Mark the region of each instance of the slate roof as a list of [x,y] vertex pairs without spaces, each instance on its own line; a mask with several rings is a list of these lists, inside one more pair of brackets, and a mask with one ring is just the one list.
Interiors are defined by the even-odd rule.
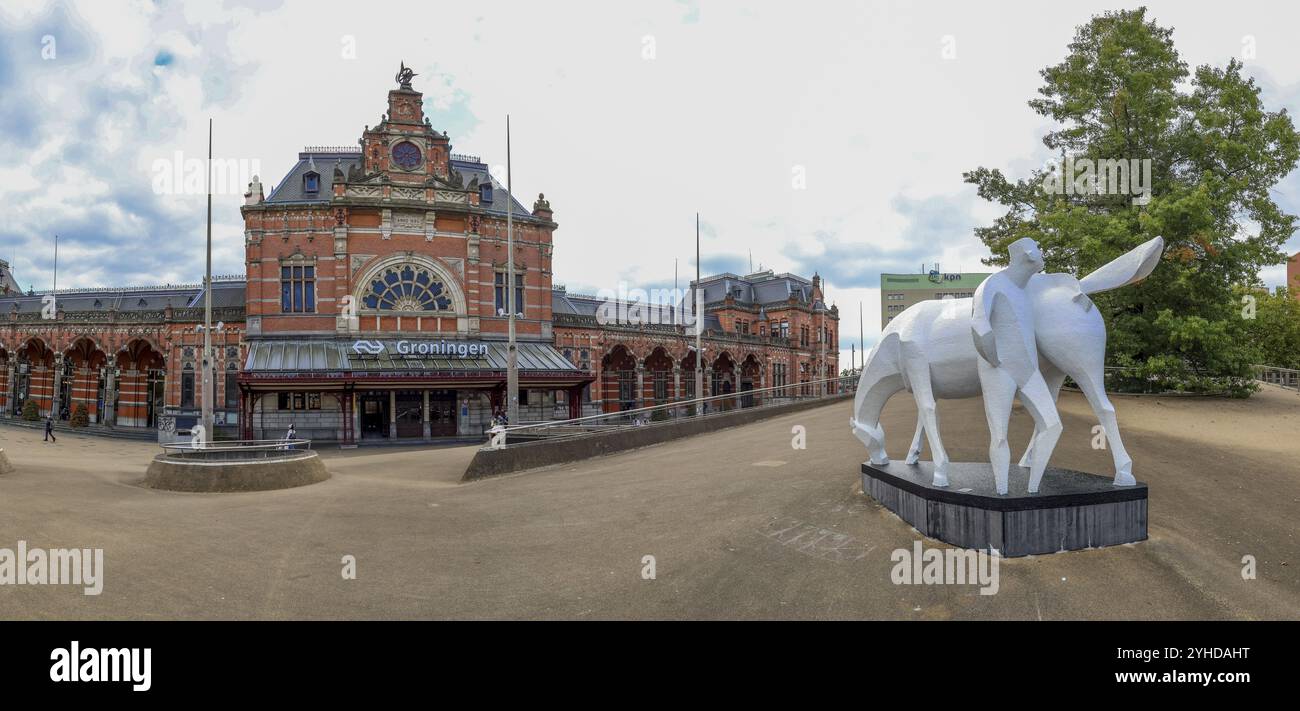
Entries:
[[[265,199],[266,203],[282,204],[328,202],[333,196],[333,176],[336,165],[341,168],[345,176],[351,168],[362,163],[361,153],[327,152],[300,152],[298,161]],[[506,215],[508,204],[513,204],[515,219],[532,217],[531,211],[516,199],[512,201],[506,188],[491,176],[487,164],[454,158],[450,162],[451,167],[462,175],[467,189],[477,177],[478,185],[491,181],[493,188],[493,201],[481,205],[487,213]],[[319,190],[313,193],[304,193],[304,175],[313,170],[320,175]]]
[[[297,163],[264,200],[268,203],[295,203],[328,202],[333,196],[332,190],[334,169],[337,164],[346,176],[350,168],[361,164],[362,158],[360,152],[349,153],[335,152],[301,152]],[[313,193],[304,193],[303,188],[303,176],[312,169],[320,175],[319,191]]]
[[796,275],[787,273],[775,274],[771,270],[743,276],[727,273],[702,278],[701,283],[704,289],[706,303],[722,302],[729,293],[734,296],[736,302],[741,305],[760,306],[786,303],[792,294],[797,297],[797,302],[810,305],[815,309],[826,309],[822,301],[812,302],[812,281]]
[[[156,286],[58,290],[57,305],[65,312],[116,310],[120,312],[160,310],[168,306],[174,308],[203,307],[203,289],[201,285]],[[213,308],[244,307],[246,282],[241,280],[213,281]],[[45,292],[38,292],[30,296],[25,293],[0,296],[0,315],[12,312],[16,304],[18,313],[41,312]]]
[[[599,308],[605,301],[595,296],[569,293],[563,288],[552,289],[552,314],[565,314],[591,317],[596,315]],[[705,330],[723,331],[721,323],[717,315],[711,312],[705,312]],[[660,315],[660,322],[668,324],[676,323],[675,306],[663,309]]]

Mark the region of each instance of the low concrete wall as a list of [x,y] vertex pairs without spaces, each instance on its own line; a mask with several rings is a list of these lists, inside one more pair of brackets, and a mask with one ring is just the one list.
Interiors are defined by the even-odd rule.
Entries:
[[461,481],[467,481],[551,465],[576,461],[662,443],[731,427],[747,424],[768,418],[805,410],[852,398],[854,394],[850,392],[825,398],[760,408],[745,409],[626,428],[621,430],[511,444],[502,449],[477,451]]
[[0,449],[0,475],[10,474],[14,471],[12,466],[9,462],[3,449]]
[[326,480],[330,475],[315,451],[290,459],[274,459],[246,462],[192,462],[170,459],[164,454],[156,456],[147,471],[145,484],[151,488],[191,492],[232,492],[282,489],[302,486]]

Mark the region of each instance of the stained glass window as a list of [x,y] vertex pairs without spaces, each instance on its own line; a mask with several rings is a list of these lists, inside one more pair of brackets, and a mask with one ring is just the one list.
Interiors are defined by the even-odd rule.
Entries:
[[389,268],[372,279],[368,291],[363,298],[363,304],[367,309],[410,312],[429,311],[446,311],[452,309],[452,301],[443,283],[428,270],[408,264]]

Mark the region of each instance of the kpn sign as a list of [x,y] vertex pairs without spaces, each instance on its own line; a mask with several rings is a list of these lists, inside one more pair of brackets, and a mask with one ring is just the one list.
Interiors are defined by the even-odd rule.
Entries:
[[361,339],[354,342],[352,349],[356,354],[366,356],[378,356],[385,353],[401,356],[479,357],[487,354],[488,347],[486,343],[442,340],[434,341],[421,341],[399,340],[395,342],[387,342],[376,340]]

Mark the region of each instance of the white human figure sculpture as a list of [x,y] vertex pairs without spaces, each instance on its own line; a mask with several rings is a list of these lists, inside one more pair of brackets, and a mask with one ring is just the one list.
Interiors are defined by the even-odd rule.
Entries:
[[1028,492],[1037,492],[1044,471],[1062,428],[1053,397],[1039,369],[1033,306],[1027,289],[1030,279],[1044,267],[1044,261],[1037,243],[1027,237],[1009,245],[1010,265],[981,282],[974,294],[971,319],[971,336],[978,355],[977,369],[990,436],[989,454],[998,494],[1007,494],[1010,453],[1007,432],[1013,403],[1017,395],[1034,420],[1036,430],[1035,445],[1029,458]]
[[[912,391],[918,407],[918,423],[906,463],[918,463],[923,430],[930,444],[935,465],[934,485],[946,486],[949,460],[943,448],[935,415],[935,399],[967,398],[980,394],[979,355],[971,334],[973,299],[929,300],[908,308],[884,329],[881,339],[866,357],[850,422],[854,433],[867,447],[873,464],[888,464],[879,416],[887,400],[901,389]],[[1103,389],[1105,330],[1103,319],[1086,295],[1125,286],[1144,279],[1156,266],[1163,248],[1163,239],[1156,237],[1079,280],[1068,274],[1033,274],[1024,289],[1032,306],[1034,339],[1041,375],[1053,400],[1067,375],[1079,385],[1104,428],[1116,467],[1115,485],[1134,484],[1130,459],[1123,446],[1113,408]],[[1030,468],[1035,452],[1040,451],[1037,424],[1035,435],[1019,465]],[[1050,457],[1046,440],[1040,450]]]

